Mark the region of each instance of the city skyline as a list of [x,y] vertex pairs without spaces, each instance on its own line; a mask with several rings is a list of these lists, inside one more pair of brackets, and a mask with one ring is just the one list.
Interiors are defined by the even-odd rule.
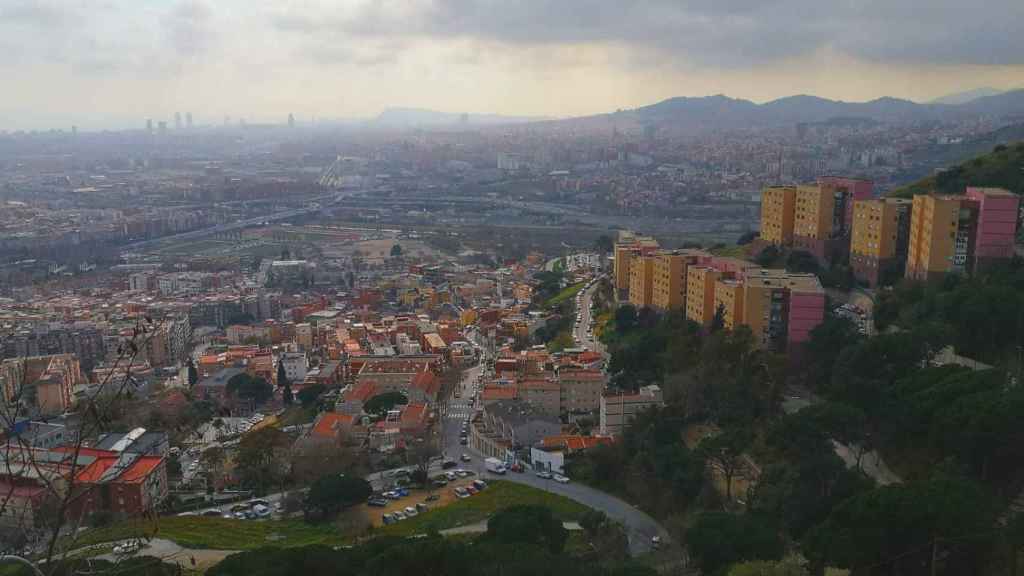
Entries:
[[135,127],[146,118],[172,120],[175,111],[192,110],[199,124],[217,124],[224,115],[256,122],[282,122],[292,112],[300,122],[312,118],[367,118],[389,107],[413,107],[455,112],[561,117],[587,115],[646,105],[670,97],[721,94],[760,102],[801,93],[852,102],[887,96],[923,101],[983,86],[1007,90],[1024,86],[1024,41],[1011,29],[1024,13],[1018,3],[997,0],[984,11],[949,2],[905,2],[898,6],[816,6],[803,0],[790,0],[769,7],[745,2],[722,8],[711,3],[646,3],[641,10],[596,2],[530,2],[497,8],[486,3],[415,2],[398,5],[355,2],[247,3],[161,0],[147,3],[75,4],[39,1],[11,2],[0,8],[0,46],[8,56],[0,67],[12,88],[0,96],[0,129],[42,129],[77,125],[80,130]]

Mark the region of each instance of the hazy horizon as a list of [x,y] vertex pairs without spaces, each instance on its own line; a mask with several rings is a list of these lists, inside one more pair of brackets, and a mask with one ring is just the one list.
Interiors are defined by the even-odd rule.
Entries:
[[220,124],[225,115],[251,122],[282,122],[292,112],[298,121],[366,118],[392,107],[420,108],[452,113],[569,117],[633,108],[672,97],[720,94],[760,102],[801,93],[854,102],[889,96],[920,102],[985,86],[1003,90],[1024,86],[1024,38],[1013,27],[1024,18],[1024,2],[990,0],[983,9],[948,0],[825,6],[806,0],[786,0],[769,6],[744,0],[724,6],[710,0],[645,2],[640,8],[589,0],[539,0],[508,4],[485,1],[343,2],[315,1],[258,2],[186,0],[102,1],[0,0],[0,71],[8,88],[0,93],[0,130],[67,128],[74,124],[81,130],[138,128],[149,118],[173,125],[174,112],[192,112],[196,124]]

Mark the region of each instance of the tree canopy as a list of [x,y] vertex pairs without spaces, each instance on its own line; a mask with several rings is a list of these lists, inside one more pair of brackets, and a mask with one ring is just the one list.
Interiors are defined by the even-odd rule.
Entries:
[[343,509],[365,501],[373,492],[371,485],[364,479],[357,476],[342,474],[328,474],[316,480],[310,488],[306,496],[304,507],[308,519],[324,519],[331,518]]
[[226,385],[226,392],[238,398],[252,400],[258,405],[267,402],[273,395],[273,386],[261,377],[254,377],[244,372],[242,372],[230,378]]

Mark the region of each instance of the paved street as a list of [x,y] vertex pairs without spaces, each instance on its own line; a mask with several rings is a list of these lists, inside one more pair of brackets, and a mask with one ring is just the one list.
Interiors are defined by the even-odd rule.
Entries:
[[588,334],[588,329],[591,317],[591,307],[594,294],[599,286],[600,282],[596,282],[581,293],[582,295],[578,308],[582,313],[581,322],[574,328],[574,338],[579,346],[604,354],[604,345]]
[[560,484],[551,480],[544,480],[531,473],[509,473],[499,476],[487,472],[483,464],[483,455],[468,447],[459,445],[459,436],[462,421],[470,403],[473,385],[480,371],[478,367],[467,371],[462,383],[460,398],[451,398],[448,407],[448,416],[443,419],[444,450],[447,457],[457,459],[464,453],[472,457],[471,462],[459,462],[459,467],[473,471],[484,479],[501,479],[527,485],[561,495],[603,512],[613,519],[623,524],[629,538],[630,550],[634,555],[651,552],[651,537],[658,535],[666,544],[669,540],[668,532],[646,513],[611,495],[579,483]]

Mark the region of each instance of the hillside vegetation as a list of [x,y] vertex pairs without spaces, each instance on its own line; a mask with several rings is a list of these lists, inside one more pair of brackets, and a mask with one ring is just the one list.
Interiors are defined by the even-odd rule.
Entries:
[[1002,187],[1018,194],[1024,194],[1024,142],[1017,142],[1010,145],[998,145],[990,153],[977,157],[906,186],[894,190],[888,195],[894,197],[910,197],[916,194],[924,194],[933,191],[948,194],[961,194],[967,186]]

